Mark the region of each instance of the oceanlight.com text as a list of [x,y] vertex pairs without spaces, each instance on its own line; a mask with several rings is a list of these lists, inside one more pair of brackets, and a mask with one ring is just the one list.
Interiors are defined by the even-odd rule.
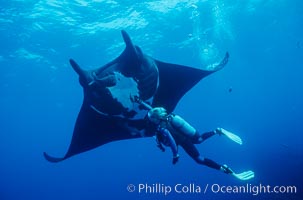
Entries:
[[245,194],[245,193],[254,195],[255,196],[261,194],[293,194],[297,193],[297,187],[295,186],[281,186],[261,185],[263,184],[256,185],[248,184],[240,186],[236,186],[236,185],[231,186],[216,184],[209,185],[207,184],[205,189],[207,189],[204,191],[208,191],[208,187],[212,193],[217,193],[238,194]]

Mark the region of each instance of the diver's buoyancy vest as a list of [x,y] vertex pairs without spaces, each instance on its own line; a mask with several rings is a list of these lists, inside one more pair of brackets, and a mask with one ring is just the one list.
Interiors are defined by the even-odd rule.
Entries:
[[170,120],[172,126],[181,133],[190,138],[194,137],[196,133],[196,129],[193,127],[181,117],[178,115],[171,115],[169,120]]

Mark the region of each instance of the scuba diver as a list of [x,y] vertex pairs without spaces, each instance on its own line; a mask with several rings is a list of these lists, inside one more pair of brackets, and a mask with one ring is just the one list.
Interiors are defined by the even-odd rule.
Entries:
[[148,111],[147,118],[148,122],[154,127],[155,131],[157,145],[164,153],[165,149],[163,146],[169,146],[173,153],[173,159],[172,163],[176,164],[179,159],[178,148],[179,144],[183,148],[188,155],[199,164],[207,166],[214,169],[220,170],[227,174],[230,174],[237,178],[241,180],[246,180],[250,179],[254,177],[254,171],[247,171],[242,173],[236,174],[231,168],[226,165],[221,165],[210,159],[202,157],[199,152],[195,145],[196,144],[200,144],[211,137],[215,135],[224,135],[235,142],[241,145],[242,141],[240,137],[222,128],[218,128],[213,131],[207,132],[202,134],[200,133],[180,116],[172,113],[167,113],[166,109],[162,107],[157,107],[153,108],[148,104],[136,97],[131,100],[143,106]]

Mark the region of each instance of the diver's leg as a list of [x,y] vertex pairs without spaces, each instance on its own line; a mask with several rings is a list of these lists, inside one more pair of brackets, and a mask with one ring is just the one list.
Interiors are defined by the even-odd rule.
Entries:
[[219,170],[221,169],[221,165],[210,159],[201,157],[202,156],[199,156],[193,159],[198,163],[209,167],[214,169]]
[[199,144],[203,142],[211,137],[217,133],[214,131],[206,132],[202,134],[201,134],[197,131],[195,135],[192,140],[193,143],[195,144]]
[[186,141],[179,145],[183,146],[182,147],[190,157],[191,157],[199,164],[207,166],[214,169],[220,170],[222,165],[219,164],[214,161],[210,160],[211,159],[201,157],[199,152],[195,146],[194,145],[194,144],[189,141]]
[[192,142],[189,141],[191,140],[187,140],[180,144],[189,156],[193,158],[198,164],[204,165],[214,169],[219,170],[227,174],[231,174],[237,178],[241,180],[246,180],[250,179],[254,177],[254,172],[250,171],[241,173],[239,174],[235,174],[231,168],[230,168],[226,165],[221,165],[210,159],[201,157],[199,152]]
[[[202,134],[201,134],[197,131],[192,140],[193,143],[195,144],[199,144],[203,142],[216,134],[221,135],[222,135],[222,128],[216,128],[214,131],[206,132]],[[240,140],[235,142],[239,142],[243,143],[241,142],[243,141],[240,141],[242,139],[237,139]],[[234,138],[236,137],[235,135]]]
[[208,139],[217,133],[215,131],[211,131],[209,132],[203,133],[201,136],[202,140],[204,141]]

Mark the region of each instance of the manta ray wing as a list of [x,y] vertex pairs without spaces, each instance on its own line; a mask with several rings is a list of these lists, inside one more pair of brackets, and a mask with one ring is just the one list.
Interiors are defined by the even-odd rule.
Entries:
[[95,148],[104,144],[114,141],[137,138],[142,136],[137,134],[133,134],[131,129],[126,126],[127,125],[135,129],[141,129],[144,125],[145,121],[141,120],[133,121],[129,124],[125,119],[119,118],[114,118],[106,116],[103,116],[97,113],[91,108],[89,106],[86,101],[84,101],[78,116],[74,129],[72,140],[68,150],[64,157],[60,158],[53,157],[44,152],[44,156],[48,161],[53,162],[59,162],[68,158],[72,156]]
[[221,69],[226,65],[228,61],[229,55],[228,52],[220,63],[216,65],[210,70],[203,70],[195,68],[174,64],[167,63],[156,60],[156,63],[158,67],[159,73],[159,87],[157,92],[153,103],[153,107],[159,106],[164,107],[169,111],[167,112],[172,112],[181,98],[195,85],[202,79],[212,73],[217,71]]

